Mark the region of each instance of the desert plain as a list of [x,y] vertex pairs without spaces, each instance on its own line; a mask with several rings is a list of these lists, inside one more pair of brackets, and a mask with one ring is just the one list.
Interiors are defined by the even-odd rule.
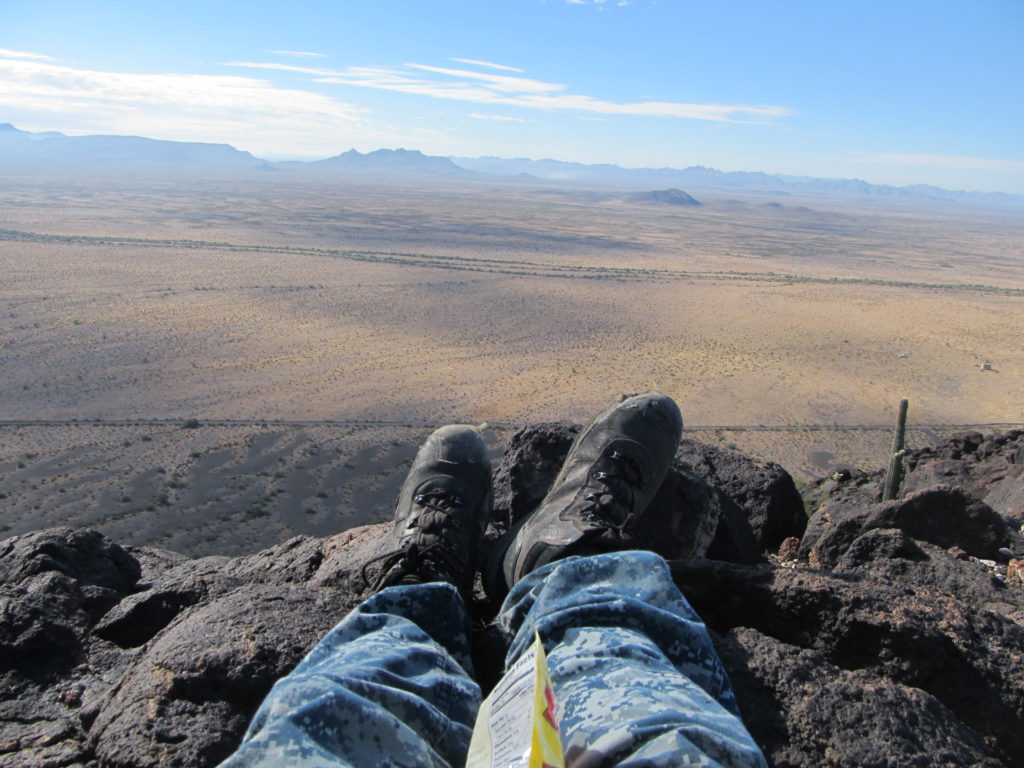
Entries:
[[1024,423],[1024,214],[947,204],[688,189],[704,205],[688,207],[630,202],[617,190],[518,180],[390,180],[254,171],[243,174],[0,174],[0,531],[11,534],[63,523],[94,527],[127,544],[156,545],[195,555],[247,553],[297,534],[321,535],[386,518],[418,442],[437,426],[453,422],[482,424],[496,459],[515,427],[534,421],[583,422],[626,393],[658,388],[681,403],[689,435],[777,462],[805,481],[844,466],[884,466],[898,400],[910,400],[910,447],[926,444],[960,427],[992,428]]

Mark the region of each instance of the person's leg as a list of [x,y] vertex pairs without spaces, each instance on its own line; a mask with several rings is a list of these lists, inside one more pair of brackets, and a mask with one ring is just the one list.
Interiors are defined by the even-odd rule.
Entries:
[[489,594],[496,598],[510,589],[497,621],[511,643],[506,664],[514,664],[538,632],[547,652],[556,698],[561,709],[562,735],[570,768],[703,765],[764,766],[764,760],[739,718],[732,690],[705,628],[673,583],[665,561],[650,552],[631,551],[642,547],[636,524],[670,469],[682,432],[682,415],[672,399],[654,392],[628,398],[604,412],[577,436],[555,481],[537,510],[516,523],[493,547],[484,574]]
[[567,557],[530,572],[513,586],[496,621],[511,642],[506,663],[510,667],[532,642],[537,631],[547,652],[568,768],[684,766],[689,765],[766,766],[764,758],[741,721],[730,684],[705,627],[674,584],[665,561],[651,552],[628,551],[584,557]]
[[462,766],[481,698],[469,658],[466,605],[456,588],[444,582],[388,587],[356,608],[310,652],[292,673],[278,681],[257,712],[238,750],[222,766],[393,766],[441,768]]
[[458,767],[464,763],[481,694],[473,679],[469,654],[467,600],[472,589],[481,540],[492,510],[491,465],[482,437],[472,427],[448,426],[435,431],[420,449],[400,492],[388,552],[366,564],[379,570],[369,589],[376,593],[354,610],[311,651],[292,673],[278,682],[258,711],[239,749],[224,766],[395,766]]

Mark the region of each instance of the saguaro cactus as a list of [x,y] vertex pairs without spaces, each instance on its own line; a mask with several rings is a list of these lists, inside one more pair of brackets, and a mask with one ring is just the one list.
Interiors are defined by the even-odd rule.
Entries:
[[905,453],[905,433],[908,408],[908,399],[901,399],[899,407],[898,421],[892,444],[889,461],[884,479],[882,501],[894,499],[898,496],[902,470],[902,460]]

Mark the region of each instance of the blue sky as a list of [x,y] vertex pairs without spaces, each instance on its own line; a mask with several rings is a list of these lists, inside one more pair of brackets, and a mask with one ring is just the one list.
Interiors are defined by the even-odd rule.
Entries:
[[5,0],[0,5],[0,120],[28,130],[131,134],[182,140],[226,142],[264,157],[322,158],[352,148],[407,147],[439,155],[526,157],[658,167],[712,166],[724,170],[748,170],[1024,193],[1024,0],[793,2],[717,0],[353,0],[276,2]]

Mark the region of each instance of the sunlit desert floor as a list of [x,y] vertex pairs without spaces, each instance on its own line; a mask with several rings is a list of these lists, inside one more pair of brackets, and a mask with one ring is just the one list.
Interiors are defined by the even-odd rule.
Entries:
[[[435,425],[490,422],[494,454],[515,425],[535,421],[583,422],[622,394],[655,388],[676,397],[694,434],[781,463],[802,478],[825,473],[838,464],[883,465],[890,436],[883,431],[820,431],[808,425],[889,425],[901,396],[910,399],[910,422],[919,426],[1024,422],[1024,217],[995,212],[689,191],[707,204],[697,209],[624,204],[620,194],[525,184],[382,185],[271,174],[246,179],[0,179],[0,420],[79,421],[77,425],[0,426],[0,520],[13,532],[63,521],[99,525],[127,539],[193,551],[256,548],[296,532],[321,534],[384,516],[418,443]],[[84,425],[88,420],[241,419],[252,424],[183,430],[179,425]],[[278,420],[386,423],[260,426]],[[929,441],[942,429],[913,432],[911,439]],[[764,432],[727,429],[763,425],[783,428]]]

